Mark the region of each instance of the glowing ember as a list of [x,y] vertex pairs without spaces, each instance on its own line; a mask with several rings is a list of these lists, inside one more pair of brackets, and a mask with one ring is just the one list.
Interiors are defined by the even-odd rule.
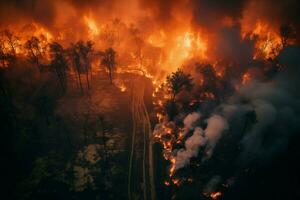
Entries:
[[242,84],[246,84],[247,82],[251,80],[251,77],[249,73],[245,73],[242,77]]
[[214,192],[210,194],[210,197],[214,200],[219,199],[222,195],[222,193],[220,192]]
[[170,182],[166,181],[164,181],[164,183],[166,186],[170,186]]

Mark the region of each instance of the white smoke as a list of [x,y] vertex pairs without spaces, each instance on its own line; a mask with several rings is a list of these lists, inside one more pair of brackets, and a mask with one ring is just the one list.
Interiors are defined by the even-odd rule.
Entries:
[[206,150],[207,157],[211,157],[212,154],[215,146],[217,142],[220,138],[223,131],[228,129],[228,125],[226,119],[222,117],[219,115],[214,115],[207,119],[207,123],[208,123],[207,127],[205,130],[205,137],[207,141]]
[[[218,140],[220,139],[222,132],[228,128],[227,122],[222,116],[218,115],[214,115],[206,120],[208,125],[204,132],[203,129],[199,127],[194,128],[194,131],[192,136],[188,138],[185,142],[185,149],[179,149],[175,158],[176,162],[175,163],[175,169],[177,170],[186,166],[190,163],[190,159],[197,156],[200,148],[206,146],[206,151],[208,158],[212,155],[215,146]],[[196,115],[197,114],[193,113],[189,115],[184,119],[185,129],[189,129],[193,128],[192,124],[200,117],[200,114]]]
[[195,122],[201,117],[200,113],[194,112],[189,114],[188,114],[185,118],[183,122],[186,129],[191,129],[195,127]]
[[182,168],[189,164],[190,160],[190,158],[194,157],[198,155],[199,149],[200,147],[205,145],[206,141],[204,137],[204,132],[201,128],[197,127],[196,127],[194,131],[192,136],[188,138],[185,142],[185,149],[181,149],[178,151],[175,160],[176,158],[175,170]]

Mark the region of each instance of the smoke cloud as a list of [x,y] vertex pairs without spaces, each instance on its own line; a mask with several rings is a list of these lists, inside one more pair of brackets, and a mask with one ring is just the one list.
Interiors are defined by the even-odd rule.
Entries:
[[225,119],[219,115],[212,115],[207,121],[207,127],[205,130],[205,137],[207,141],[206,150],[207,157],[211,157],[211,156],[216,145],[216,144],[220,138],[223,131],[228,129],[228,125],[226,119]]
[[[284,70],[270,82],[262,82],[254,80],[243,86],[239,92],[227,103],[220,106],[223,114],[230,123],[230,132],[239,139],[242,151],[238,159],[240,164],[247,164],[250,162],[266,163],[285,149],[288,144],[289,138],[299,130],[299,124],[300,120],[299,115],[300,110],[299,103],[299,96],[295,86],[300,84],[298,79],[299,73],[300,61],[297,52],[300,53],[299,48],[291,47],[284,50],[279,56],[279,60],[284,66]],[[242,125],[235,123],[236,118],[239,118]],[[250,111],[255,114],[249,115]]]
[[[228,125],[226,121],[222,116],[217,115],[213,115],[206,120],[208,125],[205,131],[199,127],[194,128],[193,135],[188,138],[185,142],[185,149],[178,150],[175,159],[176,160],[175,165],[175,169],[177,170],[186,166],[190,163],[190,159],[197,156],[200,148],[205,146],[206,155],[205,158],[209,158],[212,154],[216,144],[220,138],[223,131],[227,129]],[[190,114],[184,119],[185,129],[191,129],[191,124],[195,122],[200,118],[200,114],[195,113]]]
[[195,122],[196,124],[197,120],[199,120],[201,116],[199,113],[195,112],[194,112],[190,114],[189,114],[185,117],[184,121],[183,121],[185,129],[187,130],[185,131],[188,131],[193,128],[195,127]]

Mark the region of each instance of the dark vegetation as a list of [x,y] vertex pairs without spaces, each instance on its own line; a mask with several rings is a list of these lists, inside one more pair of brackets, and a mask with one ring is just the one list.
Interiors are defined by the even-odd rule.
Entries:
[[[103,52],[95,52],[92,41],[79,41],[67,48],[56,42],[48,43],[44,36],[32,37],[22,45],[12,31],[6,30],[1,32],[0,43],[0,129],[5,163],[3,167],[2,174],[6,199],[122,199],[126,198],[127,162],[127,153],[126,144],[129,127],[127,121],[116,124],[114,120],[122,121],[129,119],[129,97],[127,93],[121,93],[113,84],[113,73],[115,66],[115,51],[111,48]],[[91,74],[91,62],[98,56],[103,60],[99,65],[101,72],[95,76]],[[19,55],[16,49],[21,49],[25,52]],[[115,98],[122,98],[123,102],[117,102]],[[109,78],[104,74],[107,67]],[[113,192],[117,187],[119,192]],[[107,104],[111,101],[111,105]]]

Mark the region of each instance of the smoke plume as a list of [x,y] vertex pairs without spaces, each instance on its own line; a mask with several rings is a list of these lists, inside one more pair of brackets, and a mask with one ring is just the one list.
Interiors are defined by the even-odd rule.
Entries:
[[[228,124],[224,118],[218,115],[213,115],[207,119],[207,127],[203,132],[203,129],[199,127],[194,128],[193,135],[188,138],[185,142],[185,149],[178,150],[175,159],[176,160],[175,165],[175,169],[177,170],[184,167],[190,163],[190,159],[197,156],[200,148],[205,146],[206,155],[205,158],[209,158],[212,154],[215,146],[221,136],[222,132],[228,128]],[[191,129],[191,123],[193,123],[199,118],[200,114],[194,113],[190,114],[184,119],[185,129]]]

